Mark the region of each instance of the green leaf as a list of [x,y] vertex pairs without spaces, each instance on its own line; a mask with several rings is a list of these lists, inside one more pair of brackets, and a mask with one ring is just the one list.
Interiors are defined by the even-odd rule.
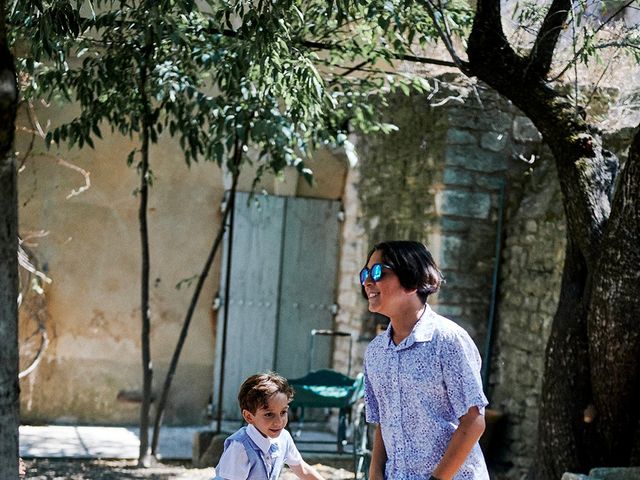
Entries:
[[126,161],[127,166],[130,167],[133,163],[136,151],[137,150],[132,150],[128,155]]

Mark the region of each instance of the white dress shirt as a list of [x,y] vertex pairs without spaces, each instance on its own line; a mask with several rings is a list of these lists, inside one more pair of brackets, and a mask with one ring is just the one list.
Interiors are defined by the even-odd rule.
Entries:
[[[277,438],[264,437],[253,425],[247,425],[247,433],[250,438],[259,448],[268,471],[270,471],[276,457],[283,454],[285,455],[284,462],[288,465],[298,465],[302,462],[302,458],[292,439],[290,434],[287,430],[283,430]],[[230,443],[216,468],[216,474],[220,477],[230,480],[245,480],[248,478],[249,460],[244,446],[240,442],[234,441]],[[272,456],[269,452],[272,443],[278,444],[278,451]],[[282,446],[288,447],[283,453]]]

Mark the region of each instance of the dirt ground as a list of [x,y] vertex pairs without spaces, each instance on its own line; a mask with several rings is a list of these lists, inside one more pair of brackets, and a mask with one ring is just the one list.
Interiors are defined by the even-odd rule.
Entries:
[[[201,469],[191,468],[189,463],[164,463],[145,469],[137,469],[135,460],[80,460],[58,459],[24,459],[27,469],[25,478],[36,480],[132,480],[140,479],[155,480],[209,480],[213,478],[214,468]],[[326,480],[340,480],[353,478],[353,473],[342,469],[338,469],[324,465],[319,464],[314,465]],[[296,478],[290,471],[284,471],[279,480],[292,480]]]

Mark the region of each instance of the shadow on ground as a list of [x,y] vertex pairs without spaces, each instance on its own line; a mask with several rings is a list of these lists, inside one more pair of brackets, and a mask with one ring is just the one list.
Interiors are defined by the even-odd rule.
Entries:
[[136,468],[136,462],[131,460],[88,460],[46,459],[38,458],[36,459],[24,459],[27,469],[26,478],[36,480],[135,480],[141,479],[154,480],[186,479],[199,480],[210,480],[213,476],[213,468],[199,469],[189,468],[188,464],[182,463],[171,463],[161,464],[145,469]]
[[[25,460],[27,471],[26,478],[32,480],[137,480],[141,479],[152,480],[212,480],[214,468],[195,469],[190,467],[190,462],[168,462],[144,469],[137,468],[135,460],[56,459],[34,458]],[[334,468],[326,465],[314,464],[326,480],[344,480],[353,478],[353,473],[340,468]],[[297,478],[292,473],[284,471],[279,480],[289,480]]]

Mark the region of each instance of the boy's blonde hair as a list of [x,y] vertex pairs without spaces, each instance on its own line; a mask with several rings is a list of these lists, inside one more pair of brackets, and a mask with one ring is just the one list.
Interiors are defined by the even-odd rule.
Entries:
[[282,393],[286,395],[289,402],[293,399],[294,391],[285,378],[274,372],[268,372],[250,376],[242,383],[238,396],[238,400],[241,410],[246,410],[255,414],[259,408],[266,408],[269,400],[275,393]]

